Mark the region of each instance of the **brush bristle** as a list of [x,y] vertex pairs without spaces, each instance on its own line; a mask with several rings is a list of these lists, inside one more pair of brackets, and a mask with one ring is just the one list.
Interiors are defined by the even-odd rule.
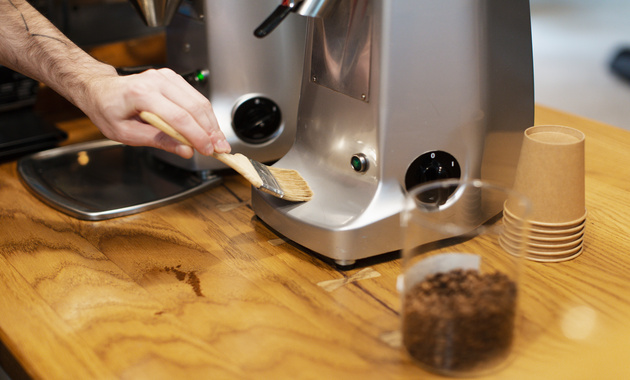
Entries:
[[295,170],[291,169],[285,169],[273,167],[268,167],[269,171],[273,174],[281,189],[284,193],[283,199],[296,202],[308,201],[312,199],[313,193],[305,179]]

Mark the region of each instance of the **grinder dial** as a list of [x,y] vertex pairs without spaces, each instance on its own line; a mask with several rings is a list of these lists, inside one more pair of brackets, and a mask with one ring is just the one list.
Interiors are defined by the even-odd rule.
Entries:
[[282,115],[279,107],[273,100],[263,97],[255,97],[242,102],[235,110],[233,116],[233,127],[236,134],[239,138],[248,143],[255,144],[261,144],[275,137],[281,126],[282,120]]
[[436,180],[454,178],[460,178],[461,174],[461,169],[456,159],[449,153],[442,151],[432,151],[423,154],[415,159],[408,168],[405,178],[405,187],[408,190],[420,184]]

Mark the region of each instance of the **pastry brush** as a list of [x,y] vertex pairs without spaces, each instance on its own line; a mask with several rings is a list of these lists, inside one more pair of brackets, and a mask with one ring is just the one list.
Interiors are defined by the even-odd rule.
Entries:
[[[213,153],[212,156],[230,167],[239,173],[255,187],[260,190],[282,199],[295,202],[308,201],[312,198],[313,193],[305,180],[296,170],[279,168],[268,166],[247,157],[241,154]],[[193,146],[188,140],[157,115],[147,111],[140,112],[140,118],[175,139],[186,145]]]

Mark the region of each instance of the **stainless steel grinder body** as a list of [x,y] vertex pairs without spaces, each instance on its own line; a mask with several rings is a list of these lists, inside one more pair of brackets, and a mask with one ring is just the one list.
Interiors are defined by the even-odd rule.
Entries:
[[[295,17],[280,26],[268,39],[260,40],[253,36],[252,31],[264,16],[273,10],[277,0],[184,0],[166,28],[167,52],[167,66],[179,73],[194,73],[198,76],[188,75],[187,79],[210,100],[223,132],[234,150],[260,162],[274,161],[283,156],[294,142],[303,62],[306,27],[306,19]],[[225,168],[225,165],[214,159],[196,153],[190,160],[156,149],[154,154],[167,162],[192,171],[201,171]]]
[[423,182],[443,178],[483,178],[511,186],[524,130],[533,124],[534,101],[531,32],[528,0],[440,0],[323,0],[317,13],[308,18],[307,43],[295,145],[275,166],[298,170],[314,190],[314,199],[304,203],[289,203],[254,190],[252,196],[253,211],[268,225],[291,240],[315,252],[334,259],[338,265],[350,265],[359,259],[401,249],[400,215],[406,190]]

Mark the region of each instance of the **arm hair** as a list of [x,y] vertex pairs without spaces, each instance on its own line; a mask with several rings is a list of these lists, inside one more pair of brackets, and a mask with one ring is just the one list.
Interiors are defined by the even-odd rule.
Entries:
[[86,88],[90,80],[103,76],[117,75],[115,69],[94,59],[71,41],[25,0],[0,0],[0,64],[5,66],[46,84],[79,107],[86,101]]

